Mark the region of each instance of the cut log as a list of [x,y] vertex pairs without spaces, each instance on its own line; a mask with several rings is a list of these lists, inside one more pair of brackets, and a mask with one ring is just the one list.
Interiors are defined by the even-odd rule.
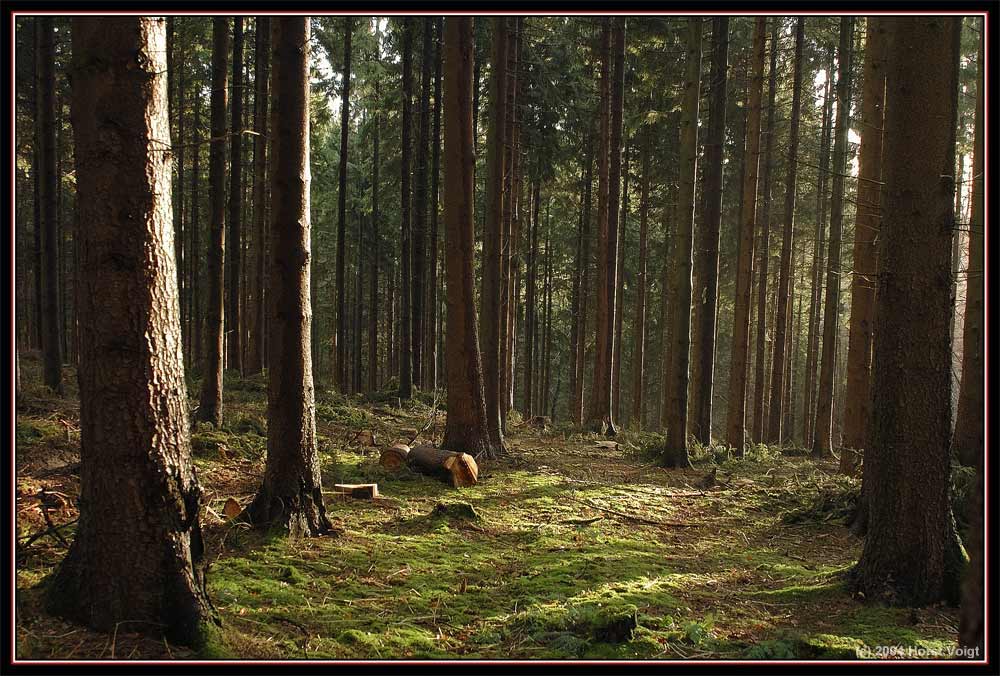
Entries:
[[411,449],[406,458],[408,466],[416,471],[449,481],[455,488],[473,486],[478,482],[478,467],[474,458],[467,454],[439,449],[429,444],[421,444]]
[[392,446],[382,451],[380,458],[380,465],[386,469],[395,471],[400,469],[405,466],[410,449],[406,444],[395,444]]
[[360,499],[372,499],[379,496],[377,484],[373,483],[369,484],[334,484],[335,491],[347,496]]

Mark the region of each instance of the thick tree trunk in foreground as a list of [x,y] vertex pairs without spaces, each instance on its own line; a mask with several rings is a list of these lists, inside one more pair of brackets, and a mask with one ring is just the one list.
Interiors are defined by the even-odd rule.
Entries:
[[738,256],[736,270],[735,308],[727,407],[727,428],[726,441],[735,451],[738,456],[743,455],[746,438],[746,400],[748,357],[750,332],[750,311],[756,213],[758,167],[760,152],[760,124],[765,52],[765,39],[766,17],[756,17],[753,44],[753,74],[749,92],[746,154],[742,188],[743,194],[740,220]]
[[504,247],[510,244],[503,241],[503,216],[504,202],[503,185],[505,168],[504,161],[504,149],[506,142],[506,77],[508,36],[506,17],[493,17],[492,64],[489,86],[491,106],[487,135],[486,208],[485,230],[483,238],[483,257],[481,290],[480,339],[487,420],[492,446],[501,446],[501,391],[500,387],[502,318],[501,307],[501,257]]
[[782,428],[783,413],[790,402],[784,394],[792,375],[790,369],[786,370],[791,344],[790,335],[791,313],[791,285],[797,181],[797,172],[803,67],[803,52],[805,25],[805,17],[799,17],[796,24],[793,72],[793,91],[788,153],[785,180],[784,219],[780,260],[772,372],[770,387],[770,402],[766,441],[773,444],[779,444],[783,441]]
[[686,55],[686,71],[682,95],[681,136],[677,217],[670,276],[671,303],[673,307],[670,355],[671,362],[670,377],[666,382],[667,396],[665,443],[662,458],[665,466],[685,468],[690,466],[686,442],[687,432],[690,334],[692,285],[693,236],[695,213],[695,195],[697,179],[697,162],[702,26],[700,16],[688,20],[688,35]]
[[43,377],[45,385],[57,393],[63,393],[59,299],[60,279],[58,261],[58,230],[56,156],[55,89],[55,57],[53,20],[52,16],[42,16],[35,19],[38,44],[37,62],[37,113],[36,117],[39,166],[39,194],[42,253],[41,296],[41,340],[43,356]]
[[335,380],[340,393],[349,392],[347,346],[346,281],[345,277],[346,217],[348,152],[350,117],[351,42],[352,38],[353,17],[347,15],[344,19],[344,45],[341,98],[340,140],[338,184],[338,211],[337,244],[335,279],[336,289]]
[[984,51],[981,34],[979,52],[979,64],[973,157],[973,179],[967,275],[966,309],[963,342],[963,364],[953,445],[962,464],[974,466],[982,461],[984,450],[984,377],[985,373],[984,297],[985,279],[984,275],[985,193],[984,169],[985,165],[984,112]]
[[447,317],[446,325],[447,417],[442,448],[467,453],[475,458],[482,456],[492,458],[500,449],[492,446],[487,423],[475,306],[473,257],[474,235],[473,167],[474,163],[472,113],[473,21],[471,17],[447,16],[445,22],[444,133],[445,183],[449,188],[444,195],[444,219],[446,231]]
[[856,474],[861,458],[860,453],[867,445],[867,434],[871,412],[871,373],[872,331],[875,315],[875,289],[877,277],[877,242],[880,220],[880,203],[885,91],[885,27],[882,18],[872,16],[867,18],[861,121],[861,135],[851,291],[851,308],[847,362],[847,386],[844,403],[845,407],[843,445],[840,462],[841,471],[849,475]]
[[202,645],[214,613],[205,589],[203,546],[198,519],[200,490],[191,458],[180,333],[178,293],[170,212],[171,157],[161,149],[169,144],[165,68],[165,20],[144,17],[89,17],[73,19],[73,118],[80,222],[89,226],[80,230],[80,276],[81,514],[74,542],[51,582],[48,594],[49,610],[103,631],[123,630],[162,634],[174,642]]
[[412,64],[413,18],[404,16],[402,30],[402,60],[401,167],[401,198],[400,215],[401,225],[400,248],[400,282],[398,291],[400,300],[399,321],[398,371],[399,375],[399,398],[408,400],[412,397],[413,385],[411,317],[411,193],[410,178],[411,150]]
[[754,385],[752,429],[752,438],[755,443],[763,442],[764,435],[767,349],[766,340],[766,327],[770,253],[771,209],[772,192],[771,179],[773,167],[775,103],[777,79],[777,60],[780,17],[773,17],[770,39],[770,60],[768,81],[768,99],[765,148],[763,162],[763,178],[761,184],[760,234],[758,270],[757,323],[755,350]]
[[718,305],[719,254],[722,211],[723,159],[726,125],[728,55],[728,17],[715,17],[713,21],[713,50],[708,120],[704,154],[703,215],[701,226],[698,230],[697,265],[700,275],[700,291],[695,301],[695,335],[699,338],[693,343],[691,394],[694,404],[693,419],[690,423],[692,434],[701,444],[708,445],[712,442],[712,423]]
[[250,296],[252,301],[248,309],[248,339],[246,369],[249,374],[260,373],[264,366],[265,332],[264,318],[266,289],[265,274],[267,219],[267,133],[270,55],[270,17],[259,15],[256,19],[255,53],[256,69],[255,77],[254,148],[254,182],[253,197],[255,228],[255,241],[253,267],[253,287]]
[[837,112],[834,133],[833,168],[829,249],[827,259],[827,280],[825,297],[820,375],[817,395],[816,424],[812,450],[813,457],[817,458],[831,456],[834,412],[834,393],[837,353],[841,275],[841,251],[843,227],[844,187],[846,164],[848,132],[850,120],[851,76],[854,17],[841,17],[840,42],[838,49]]
[[[885,601],[898,605],[920,605],[942,601],[957,602],[963,557],[949,503],[950,358],[949,318],[953,310],[950,296],[951,250],[954,222],[953,198],[960,18],[940,17],[888,18],[890,45],[888,62],[885,149],[886,202],[883,210],[877,295],[881,307],[892,309],[876,315],[873,369],[873,414],[864,470],[869,512],[867,536],[861,558],[854,571],[854,585],[870,602]],[[926,91],[940,93],[927,98]]]
[[309,161],[309,17],[276,17],[271,20],[273,59],[272,88],[274,100],[271,129],[273,135],[271,193],[274,201],[270,221],[270,288],[269,303],[267,456],[263,483],[245,514],[254,525],[277,525],[294,537],[320,535],[330,529],[322,497],[319,459],[316,443],[314,387],[312,366],[311,333],[312,319],[310,281],[311,255],[309,201],[310,176]]
[[228,22],[223,16],[213,19],[213,37],[209,163],[209,212],[210,226],[207,256],[207,303],[205,325],[205,360],[197,419],[220,427],[222,420],[222,409],[224,338],[225,319],[223,312],[225,297],[224,276],[225,248],[225,184],[226,117],[228,54]]
[[243,323],[241,297],[242,271],[242,191],[243,185],[242,170],[243,68],[243,18],[237,15],[233,20],[232,94],[230,134],[230,179],[228,213],[228,258],[226,262],[227,288],[225,325],[227,338],[226,361],[228,368],[242,372]]

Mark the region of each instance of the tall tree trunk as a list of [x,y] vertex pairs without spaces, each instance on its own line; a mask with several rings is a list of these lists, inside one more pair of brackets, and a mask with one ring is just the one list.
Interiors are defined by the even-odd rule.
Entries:
[[670,277],[672,315],[670,379],[666,382],[668,400],[663,461],[666,466],[684,468],[690,466],[687,448],[687,428],[692,279],[693,237],[697,172],[697,163],[702,27],[700,16],[688,20],[686,67],[682,98],[681,135],[677,218]]
[[593,135],[588,131],[586,138],[586,150],[584,154],[585,174],[583,190],[582,237],[582,246],[580,262],[580,310],[576,320],[578,324],[578,338],[575,346],[577,357],[578,371],[573,398],[572,420],[577,426],[582,426],[584,421],[584,394],[586,350],[590,293],[591,245],[590,226],[591,220],[593,173]]
[[645,390],[644,383],[647,278],[648,230],[649,194],[650,188],[650,132],[647,127],[641,134],[641,149],[642,175],[640,193],[640,204],[639,257],[638,261],[636,311],[634,327],[634,344],[632,360],[632,415],[633,427],[641,431],[643,427],[643,410]]
[[340,140],[338,186],[338,211],[337,244],[335,279],[336,289],[335,380],[340,391],[345,392],[349,391],[347,350],[347,318],[345,306],[346,292],[345,268],[346,250],[346,214],[348,151],[348,139],[350,123],[350,99],[351,53],[353,18],[347,15],[344,19],[344,45],[341,98]]
[[785,176],[784,219],[781,248],[774,341],[774,352],[770,388],[770,405],[766,441],[778,445],[783,441],[782,429],[783,411],[791,403],[783,396],[792,374],[786,370],[790,341],[792,263],[794,248],[794,229],[796,200],[799,136],[803,71],[803,53],[805,26],[805,18],[800,16],[797,20],[795,32],[792,107],[789,134],[788,157]]
[[885,205],[880,233],[880,264],[877,294],[880,306],[893,309],[876,315],[873,369],[873,412],[864,468],[869,510],[867,538],[853,577],[854,586],[870,600],[903,605],[921,605],[940,601],[957,602],[963,557],[949,502],[950,356],[949,318],[953,310],[950,295],[950,260],[954,221],[953,196],[961,17],[898,17],[887,20],[889,36],[885,148]]
[[492,458],[500,450],[492,446],[487,422],[474,297],[473,249],[474,245],[473,127],[472,120],[473,18],[465,16],[448,16],[445,20],[444,132],[445,184],[451,187],[444,196],[444,218],[448,253],[446,257],[447,291],[446,353],[448,412],[442,446],[447,449]]
[[805,382],[805,399],[803,433],[804,438],[803,443],[807,446],[812,446],[815,423],[816,395],[816,374],[818,363],[819,336],[821,329],[821,321],[824,256],[826,232],[826,222],[830,152],[830,136],[832,129],[832,121],[834,50],[830,45],[828,51],[821,132],[818,175],[817,212],[812,273],[812,291],[807,343],[807,353]]
[[242,16],[234,16],[233,24],[232,101],[231,105],[230,178],[228,213],[228,259],[226,263],[227,278],[226,333],[228,337],[226,359],[228,368],[242,372],[243,368],[242,355],[242,317],[241,296],[243,235],[242,230],[242,157],[243,81],[243,44],[244,40],[243,21]]
[[504,202],[503,185],[505,169],[504,150],[506,143],[507,48],[508,42],[506,17],[494,17],[489,91],[491,105],[487,135],[486,208],[480,301],[482,306],[479,328],[487,422],[491,445],[500,448],[502,441],[500,371],[502,367],[500,360],[502,328],[501,315],[502,252],[508,244],[503,241],[503,220]]
[[502,239],[507,244],[502,250],[502,269],[503,287],[501,293],[501,303],[503,310],[503,323],[501,339],[500,412],[502,430],[506,431],[507,414],[513,406],[516,317],[515,278],[519,265],[517,255],[519,231],[516,214],[519,183],[516,177],[519,171],[519,163],[515,149],[517,141],[515,130],[519,129],[516,102],[518,86],[517,71],[518,41],[516,37],[520,19],[507,19],[506,37],[508,42],[505,49],[504,122],[502,160],[504,167],[501,184],[504,197],[501,212]]
[[544,318],[542,323],[541,340],[542,366],[540,370],[542,374],[542,385],[539,398],[540,410],[544,416],[549,408],[548,404],[551,391],[551,340],[552,318],[553,266],[551,212],[551,199],[547,204],[545,274],[543,305]]
[[697,339],[693,345],[691,396],[694,401],[693,420],[690,424],[695,438],[704,445],[711,445],[716,342],[717,336],[719,258],[723,186],[723,158],[726,126],[729,17],[715,17],[713,21],[713,52],[708,119],[704,153],[703,216],[696,253],[699,259],[700,289],[695,309]]
[[867,432],[871,415],[871,377],[872,331],[875,314],[875,288],[877,276],[877,239],[879,230],[885,90],[886,29],[882,18],[871,16],[867,18],[861,118],[861,135],[851,294],[851,308],[847,365],[847,388],[845,397],[844,440],[839,469],[846,474],[853,475],[858,471],[861,450],[867,448]]
[[195,94],[192,143],[191,200],[190,230],[191,236],[190,277],[192,349],[191,361],[195,368],[200,370],[201,364],[203,320],[202,315],[200,255],[201,251],[200,214],[200,193],[201,175],[200,164],[202,137],[201,126],[202,95],[196,89]]
[[833,167],[829,250],[827,260],[827,282],[825,293],[823,335],[820,374],[817,398],[816,425],[812,451],[814,457],[828,457],[832,452],[832,444],[835,373],[837,358],[838,324],[841,278],[841,247],[843,227],[844,179],[846,170],[847,140],[850,119],[851,73],[854,17],[842,17],[840,29],[840,44],[838,48],[837,111],[834,134]]
[[625,141],[623,152],[621,202],[619,225],[619,236],[617,242],[617,252],[615,258],[617,285],[616,290],[616,305],[614,351],[612,359],[612,406],[614,419],[620,422],[622,418],[621,405],[621,384],[620,380],[622,359],[622,346],[624,305],[624,240],[627,229],[627,217],[629,209],[630,144]]
[[424,17],[421,65],[421,87],[416,154],[415,187],[413,206],[412,261],[412,277],[411,286],[412,300],[411,315],[413,348],[412,353],[413,382],[419,387],[424,387],[422,368],[423,364],[425,314],[426,310],[424,304],[426,280],[426,231],[428,196],[428,144],[430,132],[430,88],[432,57],[432,38],[434,18]]
[[757,17],[755,21],[752,64],[753,74],[749,93],[747,131],[746,160],[743,176],[743,192],[738,242],[738,255],[736,273],[735,308],[727,407],[727,444],[734,448],[737,455],[742,457],[746,440],[746,428],[745,424],[748,356],[750,331],[750,309],[753,272],[754,234],[756,214],[758,167],[760,156],[760,124],[764,66],[766,17]]
[[207,259],[208,293],[205,324],[205,362],[202,378],[202,386],[197,417],[199,421],[209,422],[218,428],[222,421],[223,362],[224,350],[224,290],[223,276],[225,257],[225,189],[226,113],[228,57],[228,20],[222,16],[213,19],[213,38],[209,164],[209,210],[210,226]]
[[40,149],[42,145],[40,119],[38,114],[40,101],[40,41],[43,30],[40,24],[45,21],[45,17],[36,17],[33,21],[34,28],[32,57],[33,85],[31,92],[31,111],[29,115],[34,116],[32,152],[33,228],[33,329],[31,333],[31,346],[41,349],[43,341],[43,305],[42,272],[43,248],[42,239],[41,190],[41,169],[42,161]]
[[984,450],[984,375],[985,371],[984,352],[984,280],[985,191],[984,172],[985,168],[984,111],[984,77],[985,57],[982,33],[980,33],[976,109],[972,171],[973,177],[971,215],[969,230],[969,253],[966,277],[967,285],[963,340],[963,364],[953,444],[961,463],[972,467],[982,463]]
[[529,228],[527,234],[528,248],[525,308],[525,349],[523,405],[523,418],[528,419],[534,414],[534,392],[535,386],[534,377],[535,345],[536,303],[536,292],[538,241],[541,178],[535,177],[532,202],[529,208],[530,215]]
[[55,57],[53,19],[50,15],[36,18],[35,28],[38,33],[37,75],[38,89],[36,121],[39,159],[39,197],[42,252],[41,297],[41,329],[43,360],[43,383],[56,393],[63,393],[59,298],[60,281],[58,263],[58,238],[56,193],[57,189],[56,160],[55,83]]
[[164,635],[175,642],[198,646],[206,641],[209,623],[216,619],[205,588],[204,548],[199,523],[200,491],[191,457],[181,344],[178,293],[170,212],[171,159],[162,149],[169,136],[165,79],[165,21],[161,18],[115,16],[73,18],[73,128],[78,179],[77,207],[84,227],[80,231],[80,288],[81,514],[75,538],[48,589],[48,610],[108,632],[127,622],[131,630]]
[[177,175],[175,213],[175,247],[176,255],[183,351],[186,366],[190,359],[190,343],[187,318],[189,302],[189,293],[185,271],[190,253],[185,250],[185,202],[184,198],[185,176],[185,155],[186,145],[185,112],[187,107],[186,96],[186,79],[187,71],[183,46],[179,46],[175,62],[178,74],[176,122],[177,132],[176,137],[172,136],[172,145],[177,148],[176,157],[177,161],[176,168]]
[[438,271],[439,265],[439,189],[440,167],[442,78],[442,51],[443,17],[437,17],[435,21],[434,64],[434,101],[433,124],[431,139],[432,151],[432,159],[430,185],[430,238],[427,293],[427,315],[424,350],[425,356],[424,375],[426,387],[433,391],[438,388],[438,362],[440,357],[438,345],[440,336],[440,318],[438,289],[440,282]]
[[412,66],[413,18],[404,17],[402,31],[402,50],[401,180],[401,196],[400,281],[398,290],[400,299],[399,326],[399,398],[408,400],[412,398],[413,384],[411,317],[411,259],[412,255],[411,232],[411,185],[411,144]]
[[[380,184],[379,178],[381,113],[376,111],[373,123],[373,140],[371,206],[372,210],[371,223],[371,240],[369,304],[368,358],[368,392],[377,392],[379,378],[378,329],[379,305],[378,303],[381,248],[379,222],[380,217],[378,193]],[[378,80],[375,84],[375,98],[379,99],[380,95]]]
[[766,326],[770,252],[771,179],[773,164],[775,104],[777,81],[777,60],[780,17],[773,17],[770,40],[770,60],[768,82],[768,100],[765,147],[763,162],[763,178],[761,186],[761,206],[759,216],[759,230],[760,234],[758,268],[757,325],[755,358],[752,436],[755,443],[761,443],[764,438],[767,347]]
[[275,17],[271,21],[273,111],[271,121],[273,169],[271,179],[272,208],[270,220],[269,282],[272,290],[269,295],[268,396],[267,456],[263,481],[245,515],[256,525],[277,525],[293,537],[321,535],[331,529],[323,501],[319,458],[317,453],[311,340],[310,237],[309,192],[310,186],[309,17]]
[[254,182],[253,197],[255,228],[255,241],[251,291],[250,296],[252,301],[248,309],[248,323],[249,329],[246,370],[250,374],[260,373],[264,365],[264,353],[265,275],[267,216],[267,154],[268,83],[270,60],[270,17],[259,15],[256,19],[255,36],[254,160]]

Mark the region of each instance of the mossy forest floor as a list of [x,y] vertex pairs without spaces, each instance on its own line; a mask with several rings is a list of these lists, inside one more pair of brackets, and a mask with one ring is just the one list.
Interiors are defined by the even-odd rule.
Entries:
[[[952,608],[897,609],[865,604],[847,591],[843,577],[859,556],[861,544],[843,525],[857,482],[837,476],[834,461],[818,463],[799,452],[758,447],[741,460],[726,459],[724,452],[698,449],[692,471],[659,469],[644,450],[656,444],[656,435],[621,434],[619,448],[598,447],[596,437],[556,423],[544,430],[513,426],[508,457],[481,471],[479,486],[459,490],[409,471],[389,475],[378,466],[378,450],[352,441],[358,431],[373,430],[380,446],[404,438],[403,429],[421,429],[432,415],[429,396],[398,408],[395,397],[346,398],[321,390],[316,406],[325,484],[377,482],[381,498],[372,502],[327,495],[334,535],[298,541],[251,532],[221,517],[227,497],[246,505],[261,478],[265,449],[265,391],[262,379],[228,379],[224,429],[198,429],[193,436],[196,464],[205,492],[210,592],[224,625],[213,655],[240,658],[528,658],[701,659],[853,658],[876,646],[914,647],[931,656],[956,646],[957,612]],[[19,544],[46,528],[46,515],[57,526],[77,518],[79,435],[74,373],[65,399],[34,385],[31,360],[22,363],[26,383],[17,407],[17,519]],[[73,536],[73,523],[17,549],[17,654],[19,658],[189,658],[199,656],[187,649],[131,633],[126,625],[107,636],[43,614],[42,587]],[[440,440],[445,412],[439,413],[422,438]],[[716,467],[717,485],[701,489],[699,484]]]

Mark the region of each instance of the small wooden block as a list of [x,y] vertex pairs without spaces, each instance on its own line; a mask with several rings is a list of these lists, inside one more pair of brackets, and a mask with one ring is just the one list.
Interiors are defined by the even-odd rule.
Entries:
[[223,509],[223,514],[230,519],[236,518],[242,511],[242,509],[238,501],[231,497],[226,500]]
[[334,484],[335,491],[348,495],[353,498],[364,499],[372,499],[379,496],[377,484],[373,483],[371,484]]

